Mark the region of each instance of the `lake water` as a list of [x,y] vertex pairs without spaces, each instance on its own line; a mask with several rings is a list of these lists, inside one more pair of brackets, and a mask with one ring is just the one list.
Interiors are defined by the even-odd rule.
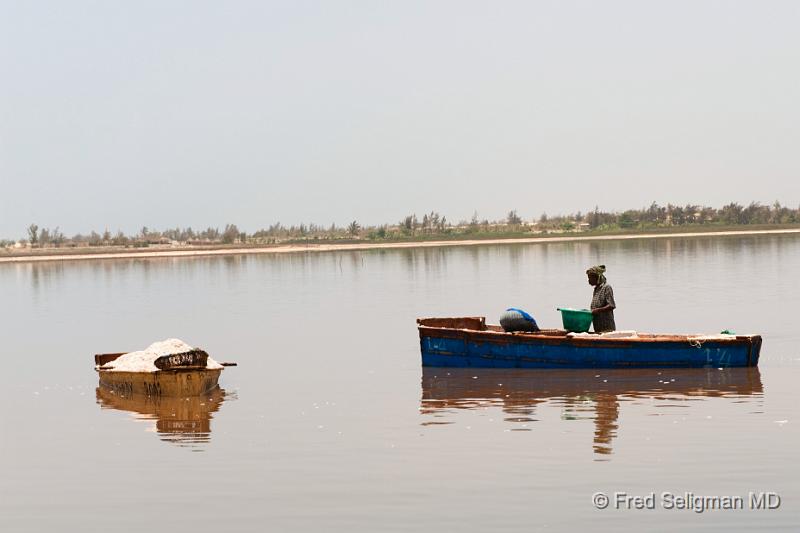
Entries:
[[[476,531],[709,529],[744,530],[790,529],[800,523],[800,418],[795,416],[800,386],[800,349],[797,340],[800,258],[800,237],[788,235],[615,241],[181,259],[148,259],[0,265],[3,402],[0,415],[0,531]],[[587,371],[421,369],[416,316],[485,315],[493,324],[507,306],[526,308],[545,327],[559,327],[558,306],[586,307],[592,295],[583,270],[603,262],[617,299],[617,327],[642,331],[716,333],[724,329],[765,336],[759,369]],[[240,363],[222,372],[221,389],[201,398],[157,402],[120,398],[98,389],[92,354],[137,349],[171,336],[205,348],[215,359]],[[772,510],[731,510],[663,509],[662,494],[745,497],[761,492],[776,492],[782,505]],[[656,509],[615,509],[614,492],[656,497]],[[613,498],[609,509],[597,510],[591,499],[599,490]]]

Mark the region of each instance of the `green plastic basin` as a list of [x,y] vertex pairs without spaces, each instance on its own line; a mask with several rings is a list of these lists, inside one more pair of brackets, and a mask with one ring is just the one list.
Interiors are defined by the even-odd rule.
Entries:
[[580,333],[583,332],[587,332],[592,324],[592,315],[591,311],[585,309],[581,310],[566,308],[559,308],[560,313],[561,311],[563,327],[567,331]]

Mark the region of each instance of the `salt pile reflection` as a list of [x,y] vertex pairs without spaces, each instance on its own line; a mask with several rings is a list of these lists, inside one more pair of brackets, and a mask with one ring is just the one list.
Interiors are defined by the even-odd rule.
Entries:
[[425,417],[424,426],[454,424],[454,414],[459,410],[470,410],[500,408],[505,415],[504,421],[510,424],[512,431],[530,431],[535,427],[537,406],[548,404],[561,408],[561,420],[593,420],[595,426],[593,446],[595,454],[608,455],[613,452],[613,440],[617,433],[621,402],[634,402],[645,399],[655,401],[655,407],[674,407],[682,402],[710,398],[730,398],[740,402],[763,397],[763,386],[758,368],[696,369],[620,369],[551,370],[434,368],[424,367],[421,382],[422,391],[420,413]]
[[230,399],[230,394],[218,386],[208,392],[198,396],[178,398],[170,397],[147,396],[138,394],[127,395],[116,393],[112,390],[102,387],[96,387],[96,397],[101,409],[111,409],[131,412],[136,420],[155,420],[155,430],[163,441],[184,447],[190,447],[198,451],[202,451],[202,445],[209,442],[211,431],[211,420],[226,399]]

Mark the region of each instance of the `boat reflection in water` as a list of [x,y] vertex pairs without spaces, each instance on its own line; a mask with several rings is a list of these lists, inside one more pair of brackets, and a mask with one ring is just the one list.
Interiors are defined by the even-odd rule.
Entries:
[[123,395],[104,387],[97,387],[96,391],[97,403],[104,409],[112,409],[131,412],[136,420],[155,420],[155,430],[163,441],[168,442],[184,447],[191,447],[198,451],[202,451],[202,445],[210,441],[211,420],[226,398],[231,399],[230,394],[226,394],[225,390],[218,386],[201,395],[189,397],[167,397],[147,396],[139,394]]
[[635,402],[639,399],[662,401],[664,405],[674,406],[676,402],[714,397],[733,398],[760,398],[764,392],[758,367],[715,369],[692,368],[680,369],[580,369],[560,370],[437,368],[423,367],[421,407],[420,411],[426,418],[422,425],[452,424],[449,415],[460,409],[469,410],[499,407],[507,416],[504,420],[515,426],[511,431],[530,431],[538,404],[544,403],[560,406],[562,420],[593,419],[595,426],[593,445],[595,454],[607,455],[612,453],[612,441],[616,435],[621,402]]

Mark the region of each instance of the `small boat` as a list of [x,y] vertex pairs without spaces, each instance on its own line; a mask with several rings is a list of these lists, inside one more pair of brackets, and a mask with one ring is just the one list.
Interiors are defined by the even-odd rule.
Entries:
[[127,371],[113,368],[110,364],[129,352],[99,354],[95,355],[95,368],[98,373],[100,385],[113,391],[117,394],[174,397],[198,396],[216,388],[223,366],[235,366],[235,363],[217,363],[209,359],[207,353],[198,349],[192,351],[157,358],[153,363],[156,368],[150,371]]
[[455,317],[451,318],[417,318],[423,366],[436,367],[533,368],[627,368],[660,367],[745,367],[758,365],[762,339],[760,335],[691,335],[631,333],[625,337],[619,334],[576,334],[561,330],[507,333],[499,326],[487,325],[484,317]]

